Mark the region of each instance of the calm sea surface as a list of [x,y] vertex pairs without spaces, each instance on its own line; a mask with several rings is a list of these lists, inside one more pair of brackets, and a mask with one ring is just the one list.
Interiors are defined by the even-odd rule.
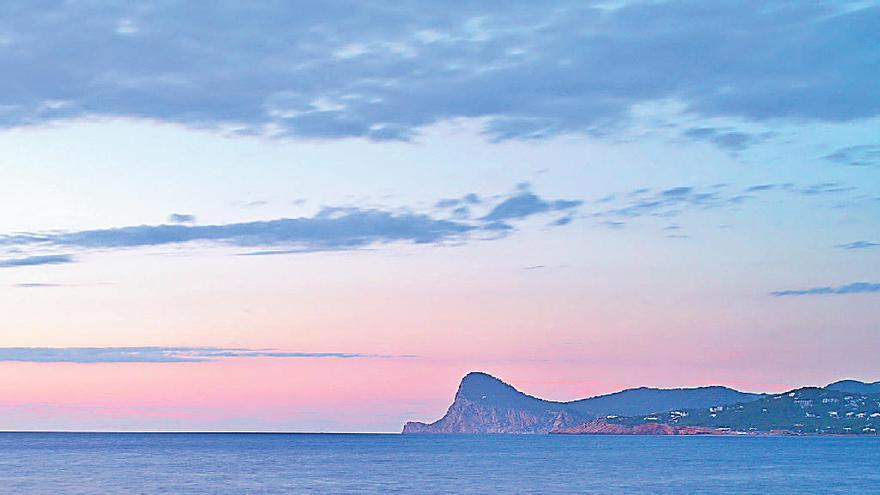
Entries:
[[805,437],[493,436],[430,436],[306,434],[158,434],[0,433],[0,494],[220,494],[337,493],[475,493],[742,494],[880,494],[880,438]]

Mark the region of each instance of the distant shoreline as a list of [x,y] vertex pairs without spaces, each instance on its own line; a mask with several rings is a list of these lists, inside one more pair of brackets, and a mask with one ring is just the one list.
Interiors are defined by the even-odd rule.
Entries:
[[680,434],[632,433],[565,433],[561,432],[535,433],[421,433],[416,434],[397,432],[276,432],[244,431],[71,431],[29,430],[0,430],[0,435],[49,435],[187,435],[219,436],[223,435],[284,436],[399,436],[429,438],[433,437],[456,438],[481,437],[586,437],[590,436],[597,437],[775,437],[834,437],[857,438],[880,438],[879,434],[800,433],[796,432],[782,433],[758,432],[731,432]]

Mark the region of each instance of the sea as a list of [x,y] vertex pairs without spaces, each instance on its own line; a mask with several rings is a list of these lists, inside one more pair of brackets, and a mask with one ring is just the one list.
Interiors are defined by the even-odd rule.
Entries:
[[626,436],[314,434],[144,433],[0,433],[0,493],[5,494],[328,494],[558,494],[880,494],[880,437]]

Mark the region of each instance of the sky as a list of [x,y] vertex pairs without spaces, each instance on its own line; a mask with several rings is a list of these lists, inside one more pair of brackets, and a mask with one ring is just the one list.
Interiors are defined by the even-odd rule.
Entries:
[[405,420],[432,421],[442,416],[465,372],[487,371],[533,395],[564,401],[640,386],[679,387],[721,384],[747,391],[779,391],[843,379],[880,380],[880,49],[880,3],[871,0],[822,2],[609,0],[533,2],[181,2],[22,1],[8,3],[0,27],[0,430],[399,431]]

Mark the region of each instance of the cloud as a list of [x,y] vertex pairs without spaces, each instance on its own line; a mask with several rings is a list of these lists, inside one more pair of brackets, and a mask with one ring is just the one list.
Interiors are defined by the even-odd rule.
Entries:
[[570,210],[582,204],[582,201],[574,200],[567,200],[547,201],[528,191],[524,191],[506,199],[494,207],[483,219],[490,222],[495,222],[525,218],[537,214],[553,211],[557,211]]
[[739,187],[727,184],[697,185],[681,185],[664,189],[641,188],[627,192],[621,192],[610,194],[590,203],[598,207],[587,215],[594,219],[601,225],[612,227],[623,227],[622,221],[633,219],[650,217],[664,219],[671,219],[686,213],[699,212],[715,209],[735,210],[766,195],[774,194],[785,195],[801,200],[808,198],[827,198],[836,200],[833,205],[821,205],[826,207],[859,206],[866,204],[864,197],[857,194],[858,188],[837,182],[825,182],[805,185],[790,183],[768,183]]
[[[435,243],[461,236],[475,229],[474,226],[447,220],[436,219],[424,214],[391,212],[378,210],[350,208],[327,208],[312,217],[290,218],[240,223],[209,225],[147,225],[43,234],[22,234],[0,237],[0,245],[32,245],[61,248],[100,249],[128,248],[197,242],[217,243],[238,246],[294,246],[310,251],[354,249],[375,243],[406,241],[418,243]],[[49,263],[53,257],[45,257]]]
[[[457,4],[456,8],[432,2],[377,3],[323,2],[319,4],[237,2],[226,0],[197,8],[190,2],[165,2],[148,6],[128,3],[59,2],[49,5],[13,1],[0,20],[4,76],[0,84],[0,126],[13,127],[87,116],[146,118],[204,128],[233,128],[244,134],[338,138],[356,136],[377,140],[407,140],[427,125],[451,118],[482,118],[489,139],[538,139],[568,133],[606,134],[630,125],[633,106],[675,100],[691,118],[717,117],[756,122],[841,122],[880,116],[880,95],[876,90],[879,6],[863,2],[767,2],[763,0],[719,0],[708,7],[703,0],[602,2],[560,1],[550,8],[539,2]],[[750,138],[722,129],[708,139],[731,150],[743,147]]]
[[624,223],[626,222],[614,221],[602,221],[601,224],[602,225],[612,230],[619,230],[624,228],[626,224]]
[[[94,230],[21,233],[0,236],[0,248],[52,250],[109,250],[183,244],[218,245],[257,249],[244,254],[257,255],[349,250],[389,243],[441,244],[447,242],[468,240],[480,233],[492,233],[488,238],[498,238],[498,234],[512,232],[516,228],[508,222],[544,212],[570,210],[582,202],[574,200],[546,200],[533,193],[521,189],[494,206],[487,217],[476,220],[469,219],[468,207],[460,206],[452,210],[453,219],[441,218],[408,210],[387,210],[375,208],[326,207],[311,217],[287,218],[228,224],[198,225],[183,223],[127,226]],[[73,256],[66,254],[37,256],[0,261],[0,267],[66,263],[73,262]],[[483,202],[476,195],[470,194],[461,198],[456,204],[479,204]]]
[[693,187],[683,187],[677,187],[665,190],[660,192],[660,196],[672,198],[683,197],[690,195],[694,191]]
[[777,184],[761,184],[748,187],[743,191],[747,193],[767,191],[777,189]]
[[171,223],[193,223],[196,221],[196,217],[194,215],[186,214],[180,214],[176,213],[169,215],[167,220]]
[[859,145],[841,148],[823,157],[827,160],[840,165],[857,166],[869,166],[880,165],[880,146],[876,145]]
[[[73,255],[64,254],[59,255],[46,255],[32,256],[20,258],[8,259],[0,259],[0,268],[8,268],[32,266],[66,264],[75,262]],[[2,244],[2,238],[0,238],[0,244]]]
[[452,219],[453,218],[460,220],[468,219],[471,215],[470,208],[465,206],[459,206],[451,210]]
[[291,352],[272,350],[261,350],[234,348],[204,347],[163,347],[143,346],[141,347],[0,347],[0,361],[55,363],[162,363],[206,362],[234,358],[298,358],[303,359],[328,358],[353,359],[357,358],[378,359],[407,358],[416,357],[412,355],[389,355],[354,353],[320,352]]
[[483,200],[475,193],[470,193],[458,198],[444,198],[439,200],[434,204],[435,208],[442,209],[467,207],[467,205],[478,205],[483,203]]
[[483,200],[475,193],[470,193],[463,196],[462,201],[469,204],[474,205],[482,204]]
[[493,231],[497,233],[505,234],[510,231],[514,230],[513,226],[507,223],[499,221],[494,222],[490,222],[484,225],[483,228],[488,231]]
[[778,297],[791,296],[822,295],[841,295],[863,293],[875,293],[880,292],[880,283],[856,282],[850,284],[834,287],[828,286],[803,289],[784,290],[771,292],[771,295]]
[[12,287],[25,289],[48,288],[65,288],[82,287],[99,286],[114,285],[110,282],[86,283],[71,284],[69,283],[55,283],[33,282],[26,282],[24,283],[17,283],[12,285]]
[[734,130],[727,128],[717,128],[701,127],[688,129],[682,133],[684,137],[695,140],[709,142],[729,151],[734,152],[740,152],[751,146],[759,143],[767,139],[772,136],[767,133],[754,134]]
[[818,183],[802,188],[794,188],[792,191],[811,196],[829,194],[833,194],[853,191],[857,188],[850,186],[846,186],[837,182],[827,182],[825,183]]
[[856,241],[848,243],[835,246],[837,247],[849,250],[859,249],[863,249],[876,247],[880,247],[880,243],[878,243],[867,241]]
[[447,198],[439,200],[435,203],[435,207],[441,209],[454,207],[460,204],[460,200],[456,198]]
[[746,194],[760,192],[778,191],[804,195],[808,196],[831,195],[856,191],[855,187],[850,186],[837,182],[824,182],[805,185],[796,185],[792,183],[778,183],[760,184],[747,187],[742,192]]
[[622,196],[628,198],[624,204],[598,211],[592,214],[597,217],[611,217],[632,218],[644,216],[672,217],[680,214],[682,210],[691,208],[705,209],[734,206],[740,202],[739,196],[723,193],[724,186],[713,186],[700,188],[695,186],[678,186],[649,194],[649,190],[643,189]]

